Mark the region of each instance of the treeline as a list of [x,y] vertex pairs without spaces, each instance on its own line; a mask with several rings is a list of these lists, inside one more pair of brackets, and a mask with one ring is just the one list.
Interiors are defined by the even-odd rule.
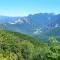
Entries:
[[36,40],[33,38],[32,37],[17,33],[13,32],[3,31],[1,29],[0,34],[0,60],[60,60],[60,42],[54,37],[50,37],[48,43],[40,42],[37,40]]

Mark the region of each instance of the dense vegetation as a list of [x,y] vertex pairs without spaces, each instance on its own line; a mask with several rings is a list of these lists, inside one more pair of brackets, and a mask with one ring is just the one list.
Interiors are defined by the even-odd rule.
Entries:
[[35,39],[30,36],[28,36],[23,34],[12,32],[1,30],[0,31],[0,60],[60,60],[60,42],[57,42],[59,41],[55,39],[57,38],[51,37],[50,36],[48,43],[41,42]]

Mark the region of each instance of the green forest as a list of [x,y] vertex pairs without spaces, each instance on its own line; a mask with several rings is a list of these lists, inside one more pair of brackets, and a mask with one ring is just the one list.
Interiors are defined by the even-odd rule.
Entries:
[[41,40],[36,39],[30,36],[24,34],[13,32],[8,31],[4,30],[0,30],[0,60],[60,60],[60,42],[54,37],[49,37],[49,38],[48,42],[44,42]]

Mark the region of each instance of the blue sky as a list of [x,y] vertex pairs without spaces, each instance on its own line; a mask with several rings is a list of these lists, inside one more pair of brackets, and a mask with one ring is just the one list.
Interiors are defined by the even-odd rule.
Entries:
[[60,0],[0,0],[0,15],[13,16],[25,16],[30,14],[41,13],[60,13]]

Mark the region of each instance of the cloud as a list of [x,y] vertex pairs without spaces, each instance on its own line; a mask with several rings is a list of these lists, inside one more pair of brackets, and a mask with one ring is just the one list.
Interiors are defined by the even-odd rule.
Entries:
[[32,33],[34,34],[38,34],[42,32],[40,28],[39,30],[38,28]]

